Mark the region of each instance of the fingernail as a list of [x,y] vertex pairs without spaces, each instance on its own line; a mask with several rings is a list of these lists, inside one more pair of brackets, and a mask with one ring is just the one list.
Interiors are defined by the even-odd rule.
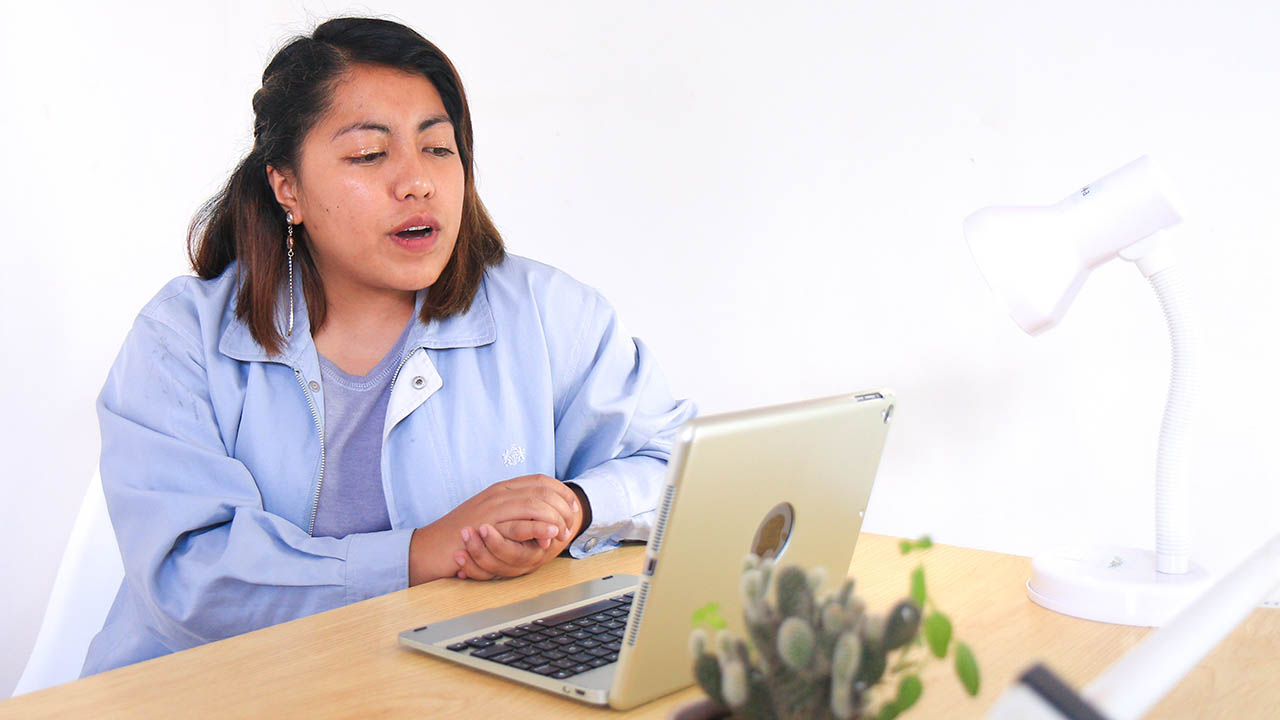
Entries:
[[464,553],[459,552],[454,554],[455,563],[460,566],[464,566],[466,558]]
[[461,536],[464,542],[470,542],[470,528],[463,528],[461,532]]
[[488,530],[487,526],[481,526],[478,531],[481,538],[488,538]]
[[566,527],[560,531],[560,535],[561,539],[567,539],[569,534],[569,529]]
[[555,525],[547,525],[547,539],[553,538],[560,534],[560,529]]

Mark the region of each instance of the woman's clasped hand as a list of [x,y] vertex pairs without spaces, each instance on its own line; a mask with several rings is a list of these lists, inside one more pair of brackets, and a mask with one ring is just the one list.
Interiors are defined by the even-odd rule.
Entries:
[[515,478],[489,486],[435,522],[415,531],[410,548],[410,585],[450,576],[483,580],[528,574],[560,554],[581,529],[583,511],[575,493],[564,483],[545,475],[535,474]]

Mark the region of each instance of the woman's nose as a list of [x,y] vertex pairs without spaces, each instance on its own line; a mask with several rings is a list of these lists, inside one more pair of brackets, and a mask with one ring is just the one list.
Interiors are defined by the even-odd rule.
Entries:
[[399,164],[396,181],[395,192],[398,199],[406,199],[415,198],[423,199],[432,197],[436,191],[429,164],[429,159],[422,153],[408,153],[406,159]]

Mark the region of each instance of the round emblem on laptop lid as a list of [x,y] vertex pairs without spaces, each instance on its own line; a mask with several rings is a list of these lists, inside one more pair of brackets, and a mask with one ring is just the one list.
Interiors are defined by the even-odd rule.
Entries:
[[750,550],[762,559],[779,557],[785,550],[789,542],[794,525],[794,508],[790,503],[784,502],[777,505],[768,512],[758,527]]

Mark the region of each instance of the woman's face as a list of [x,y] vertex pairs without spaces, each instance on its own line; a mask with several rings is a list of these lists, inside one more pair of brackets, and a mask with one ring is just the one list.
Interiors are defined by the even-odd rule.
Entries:
[[330,303],[387,291],[414,291],[433,285],[451,256],[458,235],[464,194],[464,171],[451,123],[438,91],[426,77],[380,66],[356,65],[334,90],[329,111],[303,139],[298,167],[292,170],[267,169],[278,202],[307,230],[311,253],[321,274]]

